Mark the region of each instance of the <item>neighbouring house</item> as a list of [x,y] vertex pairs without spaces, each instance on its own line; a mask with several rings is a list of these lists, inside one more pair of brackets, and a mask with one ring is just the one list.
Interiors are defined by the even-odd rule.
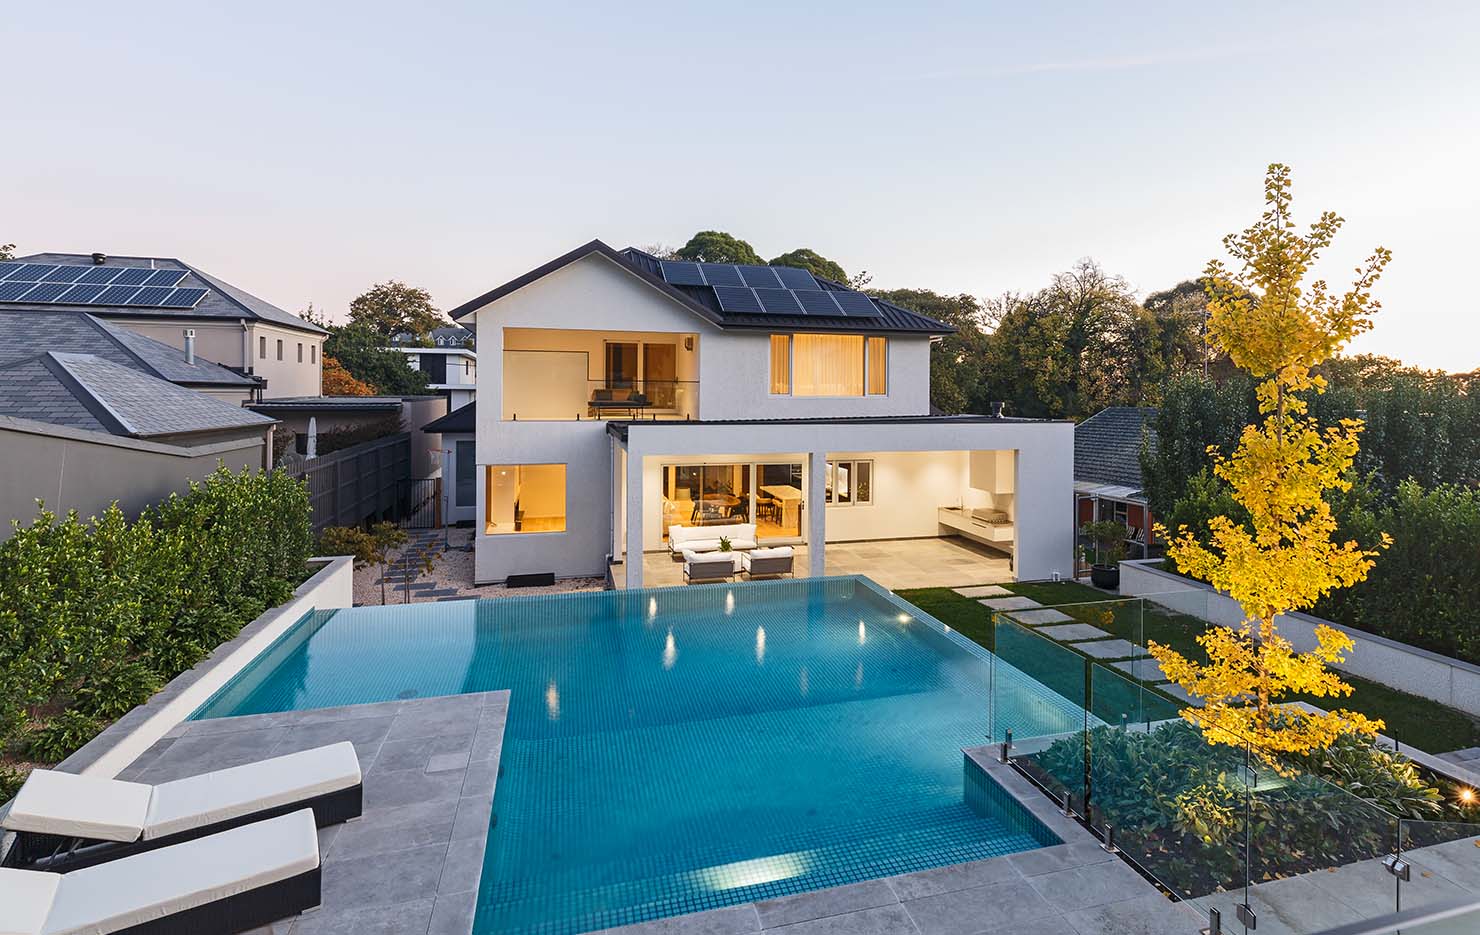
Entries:
[[[457,347],[474,349],[476,336],[474,332],[459,325],[435,328],[427,335],[426,339],[431,347]],[[395,336],[392,340],[393,345],[402,346],[421,346],[424,340],[410,333],[402,333]]]
[[477,480],[476,439],[477,405],[475,400],[423,426],[422,432],[438,436],[443,456],[442,514],[449,525],[469,525],[475,521],[477,513]]
[[115,500],[131,514],[209,474],[221,463],[233,469],[271,467],[274,419],[242,408],[239,401],[256,383],[220,366],[81,313],[49,312],[45,316],[7,309],[0,312],[0,478],[0,535],[9,535],[9,519],[30,520],[40,499],[57,512],[75,509],[84,516],[99,513]]
[[484,366],[478,371],[471,482],[461,468],[451,485],[476,497],[475,581],[500,582],[512,575],[553,573],[557,578],[608,574],[628,587],[643,586],[643,553],[665,553],[674,527],[754,523],[761,542],[806,544],[808,574],[824,574],[827,543],[966,535],[1012,556],[1012,574],[1021,579],[1049,578],[1072,571],[1074,536],[1059,510],[1072,481],[1072,424],[988,415],[930,415],[930,345],[952,327],[797,269],[663,261],[633,248],[619,251],[594,240],[458,307],[451,317],[474,327]]
[[[428,388],[447,398],[449,409],[455,410],[472,402],[476,395],[477,355],[475,351],[449,340],[446,345],[433,347],[399,344],[395,344],[387,349],[405,354],[409,367],[427,374]],[[436,329],[450,331],[454,329]]]
[[320,393],[324,329],[175,258],[119,257],[102,254],[39,253],[0,263],[0,308],[41,314],[62,310],[81,311],[182,350],[191,341],[194,353],[259,380],[266,395],[283,396],[307,395]]
[[1156,439],[1153,421],[1158,411],[1151,407],[1116,406],[1107,408],[1078,424],[1074,431],[1074,514],[1077,526],[1097,520],[1120,522],[1126,526],[1126,552],[1128,558],[1147,558],[1157,553],[1159,546],[1152,529],[1154,520],[1144,492],[1140,456],[1143,440],[1154,447]]
[[280,421],[279,431],[293,436],[289,449],[307,456],[310,431],[316,436],[316,455],[329,454],[326,446],[317,445],[317,439],[336,433],[348,432],[392,434],[409,433],[411,441],[410,479],[436,477],[442,465],[441,440],[422,431],[423,426],[447,414],[447,402],[443,396],[415,396],[338,397],[328,396],[311,396],[263,399],[249,404],[249,409]]

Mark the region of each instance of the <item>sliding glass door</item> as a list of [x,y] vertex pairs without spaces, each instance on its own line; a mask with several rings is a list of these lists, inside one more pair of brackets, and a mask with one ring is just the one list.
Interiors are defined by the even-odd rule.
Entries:
[[742,523],[756,523],[758,539],[792,539],[801,537],[803,488],[801,463],[761,464],[738,462],[709,464],[671,464],[663,466],[662,535],[666,539],[671,526],[721,526]]

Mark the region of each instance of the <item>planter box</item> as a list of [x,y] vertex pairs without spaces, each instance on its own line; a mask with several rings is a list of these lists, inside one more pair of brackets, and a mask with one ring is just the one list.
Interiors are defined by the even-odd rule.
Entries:
[[[1281,633],[1300,651],[1307,651],[1316,647],[1315,628],[1325,624],[1350,636],[1355,644],[1343,664],[1334,668],[1409,693],[1432,700],[1480,717],[1480,670],[1479,666],[1307,614],[1293,613],[1276,618]],[[1210,586],[1154,567],[1161,560],[1134,560],[1121,562],[1121,595],[1127,597],[1143,597],[1216,624],[1235,627],[1245,619],[1238,602]]]

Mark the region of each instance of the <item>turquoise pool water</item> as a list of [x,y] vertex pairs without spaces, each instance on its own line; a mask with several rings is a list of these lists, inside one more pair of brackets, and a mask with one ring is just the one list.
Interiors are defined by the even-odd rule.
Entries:
[[312,615],[252,664],[194,716],[216,717],[501,689],[513,690],[475,929],[480,934],[564,935],[1032,849],[1058,840],[1004,794],[963,770],[962,748],[986,742],[990,678],[997,678],[998,718],[1051,730],[1074,725],[1084,712],[1036,682],[1001,665],[993,676],[988,652],[861,577],[364,608]]

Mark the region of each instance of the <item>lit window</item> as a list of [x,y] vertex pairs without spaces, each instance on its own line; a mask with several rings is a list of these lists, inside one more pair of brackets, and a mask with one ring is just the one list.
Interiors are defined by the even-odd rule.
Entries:
[[566,466],[562,464],[531,464],[527,465],[492,465],[485,468],[485,535],[552,532],[563,532],[566,528]]
[[792,337],[793,349],[792,371],[793,395],[809,397],[830,397],[863,396],[865,387],[864,374],[865,369],[864,338],[860,335],[814,334],[799,333]]
[[861,461],[852,461],[826,462],[825,500],[829,505],[872,504],[872,461]]
[[886,395],[888,362],[887,339],[882,337],[868,337],[867,342],[867,395]]
[[789,335],[771,335],[770,344],[770,394],[787,395],[791,390],[791,343]]

